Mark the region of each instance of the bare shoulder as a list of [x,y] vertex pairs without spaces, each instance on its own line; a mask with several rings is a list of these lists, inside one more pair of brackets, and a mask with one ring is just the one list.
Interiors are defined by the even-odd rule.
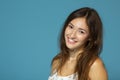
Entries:
[[89,74],[90,80],[108,80],[108,77],[106,69],[103,62],[100,58],[97,58],[91,66],[90,69]]
[[59,60],[54,60],[52,66],[52,72],[53,72],[57,69],[59,64]]

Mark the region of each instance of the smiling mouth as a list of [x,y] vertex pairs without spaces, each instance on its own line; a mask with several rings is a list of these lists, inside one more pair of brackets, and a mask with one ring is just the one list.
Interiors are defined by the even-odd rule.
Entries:
[[67,42],[70,44],[74,44],[78,41],[76,41],[74,39],[67,37]]

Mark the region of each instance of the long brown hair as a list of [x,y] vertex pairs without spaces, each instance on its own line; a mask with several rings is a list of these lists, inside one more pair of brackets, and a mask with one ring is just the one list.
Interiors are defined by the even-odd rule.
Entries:
[[93,9],[88,7],[84,7],[72,12],[68,17],[65,22],[61,33],[60,40],[60,53],[55,56],[52,61],[52,65],[54,61],[57,60],[59,61],[59,64],[57,70],[60,70],[65,63],[68,59],[70,54],[69,53],[69,49],[66,47],[65,40],[64,36],[65,30],[70,21],[71,21],[76,18],[83,18],[83,16],[86,20],[87,26],[88,24],[89,34],[89,40],[86,41],[84,45],[84,50],[80,56],[77,62],[77,64],[75,68],[75,72],[79,73],[78,74],[78,80],[88,80],[89,78],[89,73],[90,67],[95,60],[100,54],[102,49],[102,23],[100,18],[96,10]]

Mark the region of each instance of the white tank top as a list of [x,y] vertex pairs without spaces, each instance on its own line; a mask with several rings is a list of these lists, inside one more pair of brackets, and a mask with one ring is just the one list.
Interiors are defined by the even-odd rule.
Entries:
[[57,75],[57,72],[56,72],[52,74],[51,74],[48,79],[49,80],[78,80],[78,76],[77,73],[69,75],[70,76],[61,76]]

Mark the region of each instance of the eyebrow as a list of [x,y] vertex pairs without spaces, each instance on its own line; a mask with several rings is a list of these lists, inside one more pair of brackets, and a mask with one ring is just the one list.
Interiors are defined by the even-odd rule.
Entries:
[[70,22],[69,24],[73,26],[75,26]]
[[[89,32],[85,30],[86,29],[80,28],[78,29],[83,30],[86,32]],[[73,26],[75,26],[70,22],[69,24]]]

